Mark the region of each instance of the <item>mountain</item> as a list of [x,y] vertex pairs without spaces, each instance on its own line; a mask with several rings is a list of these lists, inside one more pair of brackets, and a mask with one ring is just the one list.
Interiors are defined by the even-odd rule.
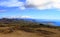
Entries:
[[18,20],[22,19],[26,21],[29,21],[41,23],[46,23],[44,24],[50,23],[56,26],[60,26],[60,20],[54,20],[42,19],[38,19],[26,18],[15,18]]
[[17,21],[21,20],[28,21],[41,23],[45,24],[49,23],[57,26],[60,26],[60,20],[54,20],[42,19],[38,19],[26,18],[4,18],[0,19],[0,21],[8,20],[7,21],[9,20],[12,21],[12,20],[16,21],[19,20]]
[[[6,36],[6,37],[59,37],[60,36],[60,26],[52,26],[51,23],[54,23],[55,21],[53,22],[53,21],[48,21],[44,19],[31,19],[31,18],[12,18],[12,19],[9,19],[9,18],[2,18],[2,19],[0,19],[0,37],[5,37]],[[31,22],[26,22],[26,21],[31,21]],[[35,22],[39,22],[39,24]],[[46,23],[47,25],[44,24],[43,23]],[[48,25],[49,24],[49,25]]]

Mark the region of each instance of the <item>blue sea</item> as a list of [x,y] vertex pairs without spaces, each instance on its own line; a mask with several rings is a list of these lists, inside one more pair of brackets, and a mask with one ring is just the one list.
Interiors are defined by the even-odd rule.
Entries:
[[45,23],[50,22],[54,24],[56,26],[60,26],[60,20],[48,20],[44,19],[35,20],[38,22]]

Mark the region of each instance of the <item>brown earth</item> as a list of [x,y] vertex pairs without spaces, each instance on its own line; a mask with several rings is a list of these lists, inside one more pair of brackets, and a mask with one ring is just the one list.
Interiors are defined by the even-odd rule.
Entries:
[[40,27],[42,28],[36,28],[32,30],[34,31],[30,30],[32,31],[19,30],[12,30],[14,31],[9,30],[9,27],[0,27],[0,37],[60,37],[60,30],[59,29],[49,28],[44,28]]

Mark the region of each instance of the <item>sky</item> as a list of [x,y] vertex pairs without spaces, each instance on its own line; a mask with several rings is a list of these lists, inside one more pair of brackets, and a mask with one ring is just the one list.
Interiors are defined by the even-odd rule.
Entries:
[[40,19],[44,19],[55,20],[53,19],[57,20],[60,20],[60,0],[0,0],[0,18],[6,17],[9,18],[29,18]]

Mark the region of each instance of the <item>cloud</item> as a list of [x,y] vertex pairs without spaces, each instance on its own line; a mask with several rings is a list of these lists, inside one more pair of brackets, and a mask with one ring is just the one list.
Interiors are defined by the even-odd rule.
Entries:
[[0,1],[0,6],[9,7],[17,7],[21,9],[33,8],[41,10],[48,9],[56,9],[54,8],[59,9],[60,9],[60,0],[27,0],[24,2],[17,0],[7,0],[5,1]]
[[25,9],[23,5],[24,5],[23,2],[21,2],[17,0],[8,0],[6,1],[2,1],[0,2],[0,6],[7,7],[17,7],[21,9]]
[[0,10],[0,12],[5,12],[7,10]]
[[26,0],[27,6],[28,7],[33,7],[37,9],[41,9],[39,10],[44,9],[52,9],[53,8],[60,9],[60,0]]
[[3,16],[3,18],[32,18],[34,17],[28,16]]
[[34,17],[28,16],[22,16],[19,18],[32,18]]

